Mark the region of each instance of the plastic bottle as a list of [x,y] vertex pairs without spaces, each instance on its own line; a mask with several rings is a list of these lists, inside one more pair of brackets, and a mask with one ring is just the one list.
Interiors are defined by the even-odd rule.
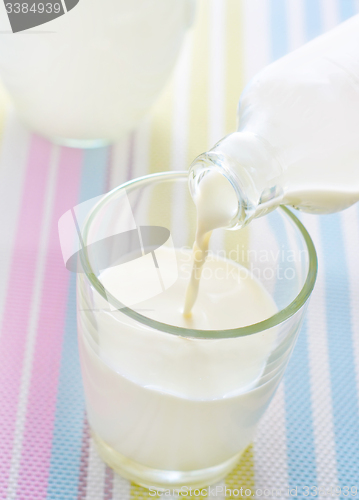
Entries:
[[209,172],[218,171],[226,177],[236,192],[238,200],[238,210],[228,227],[242,227],[254,218],[265,214],[282,204],[289,205],[309,213],[331,213],[345,209],[359,200],[359,14],[334,29],[268,66],[253,78],[242,94],[238,109],[238,131],[229,135],[216,144],[213,149],[197,157],[190,167],[189,183],[192,196],[195,198],[201,188],[201,181]]

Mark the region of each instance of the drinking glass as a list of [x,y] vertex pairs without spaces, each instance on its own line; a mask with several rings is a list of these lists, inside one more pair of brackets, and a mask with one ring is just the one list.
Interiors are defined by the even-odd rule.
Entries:
[[[216,230],[210,242],[209,258],[225,259],[239,270],[238,279],[244,279],[240,271],[243,267],[259,281],[274,301],[278,312],[258,323],[226,330],[202,330],[178,327],[151,319],[140,303],[154,295],[158,304],[182,272],[188,272],[191,262],[184,265],[177,261],[178,251],[189,252],[194,240],[196,224],[196,211],[187,186],[188,174],[183,172],[166,172],[135,179],[113,190],[100,199],[88,216],[83,226],[77,289],[79,346],[89,425],[99,453],[105,462],[121,475],[141,485],[154,488],[201,487],[218,481],[231,470],[252,440],[258,423],[269,404],[282,377],[294,346],[316,278],[317,260],[313,244],[305,228],[289,209],[282,207],[262,218],[254,220],[248,227],[238,231]],[[131,279],[116,282],[116,289],[104,286],[103,271],[119,265],[129,266]],[[151,291],[140,286],[145,272],[153,282]],[[163,262],[158,250],[162,245],[173,258]]]

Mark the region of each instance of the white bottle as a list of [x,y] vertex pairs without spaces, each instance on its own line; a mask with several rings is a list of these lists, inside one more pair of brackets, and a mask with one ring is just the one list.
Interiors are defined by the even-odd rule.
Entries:
[[218,171],[226,177],[236,192],[238,200],[238,210],[228,227],[241,227],[254,218],[273,210],[280,204],[286,204],[310,213],[331,213],[345,209],[359,200],[359,14],[326,34],[321,36],[265,68],[249,84],[242,94],[238,110],[238,131],[229,135],[216,144],[212,150],[199,156],[191,165],[189,183],[192,196],[196,198],[199,193],[202,179],[209,172]]

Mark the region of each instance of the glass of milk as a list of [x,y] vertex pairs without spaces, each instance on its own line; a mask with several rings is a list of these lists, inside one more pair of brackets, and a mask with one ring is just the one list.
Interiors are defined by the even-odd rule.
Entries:
[[217,230],[212,233],[207,260],[202,272],[199,294],[190,319],[183,316],[184,299],[192,265],[191,248],[195,237],[196,211],[187,186],[188,173],[171,172],[152,175],[137,179],[117,188],[98,200],[81,227],[80,249],[72,260],[78,273],[77,288],[79,346],[89,425],[99,453],[105,462],[121,475],[146,487],[200,487],[219,481],[233,468],[253,438],[258,423],[270,402],[281,379],[298,334],[316,277],[317,263],[314,246],[305,228],[287,208],[281,208],[237,231]]
[[[95,146],[114,141],[133,128],[148,111],[159,95],[170,75],[193,15],[193,0],[80,0],[72,9],[46,23],[27,30],[12,34],[4,3],[0,8],[0,30],[9,32],[7,36],[0,36],[0,76],[10,94],[19,116],[30,128],[58,142],[80,147]],[[71,3],[60,1],[54,4],[59,8]]]

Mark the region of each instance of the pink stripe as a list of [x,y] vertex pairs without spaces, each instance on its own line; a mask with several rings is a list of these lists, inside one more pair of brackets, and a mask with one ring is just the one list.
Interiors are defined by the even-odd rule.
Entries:
[[105,477],[104,494],[103,499],[106,500],[112,500],[113,496],[113,488],[114,472],[110,467],[106,465]]
[[114,167],[115,169],[114,160],[114,148],[113,146],[109,146],[108,153],[108,165],[106,179],[105,185],[106,187],[106,192],[110,191],[112,188],[110,184],[111,177]]
[[62,147],[59,162],[59,171],[57,181],[57,186],[48,247],[40,313],[30,387],[26,423],[24,434],[21,465],[19,476],[17,498],[22,499],[42,499],[46,498],[56,404],[58,380],[67,300],[70,274],[65,267],[62,259],[58,236],[58,220],[65,212],[73,207],[78,201],[82,159],[82,151]]
[[41,232],[41,225],[51,148],[50,143],[40,137],[34,136],[31,141],[21,206],[9,279],[9,286],[7,294],[0,340],[0,456],[0,498],[4,498],[7,488],[15,427],[19,391],[21,379],[24,351],[27,333],[35,275],[36,262],[38,257],[39,240]]

